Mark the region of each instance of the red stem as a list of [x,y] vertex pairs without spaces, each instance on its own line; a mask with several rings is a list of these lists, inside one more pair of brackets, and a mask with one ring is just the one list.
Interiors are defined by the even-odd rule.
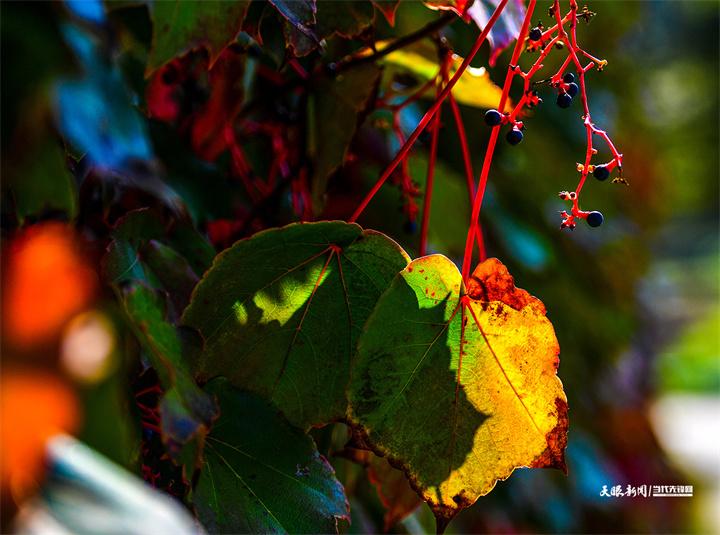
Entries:
[[462,119],[459,106],[451,93],[448,98],[454,118],[462,152],[465,174],[469,197],[470,197],[471,201],[474,196],[474,191],[475,187],[474,182],[474,174],[472,168],[472,163],[468,145],[466,133]]
[[[493,127],[486,151],[477,191],[474,200],[470,224],[467,237],[462,269],[463,281],[468,282],[472,257],[472,245],[478,230],[480,212],[496,144],[500,131],[500,125]],[[504,110],[505,106],[516,70],[519,58],[524,46],[524,43],[535,7],[537,0],[530,0],[524,21],[516,42],[501,94],[498,110]]]
[[[464,167],[470,205],[472,204],[475,192],[474,175],[472,167],[472,161],[464,125],[458,105],[451,92],[448,98],[451,107],[459,139],[463,158]],[[482,230],[479,225],[476,233],[479,257],[481,261],[485,259],[486,255],[482,234]]]
[[[348,221],[355,222],[378,191],[390,176],[437,112],[443,102],[469,65],[481,47],[490,31],[506,6],[508,0],[501,0],[484,28],[478,37],[473,47],[451,79],[445,86],[439,96],[425,114],[413,132],[385,170],[371,190],[363,200]],[[534,4],[536,0],[530,0]]]
[[[426,183],[423,204],[420,239],[419,255],[424,257],[427,253],[427,235],[429,223],[434,181],[434,174],[436,162],[439,133],[441,123],[442,109],[441,105],[433,121],[431,139],[430,153],[428,162]],[[450,59],[449,53],[446,52],[442,60],[441,75],[437,80],[436,98],[439,98],[442,86],[447,77],[447,73]]]

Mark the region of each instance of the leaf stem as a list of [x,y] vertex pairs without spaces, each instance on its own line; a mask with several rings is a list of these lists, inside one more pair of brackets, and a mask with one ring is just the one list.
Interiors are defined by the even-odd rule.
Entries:
[[[437,152],[439,133],[441,123],[442,105],[434,119],[432,126],[431,143],[427,169],[427,173],[425,189],[421,227],[419,253],[421,257],[427,255],[427,235],[430,216]],[[447,77],[450,56],[447,51],[442,53],[441,66],[441,75],[437,77],[436,94],[436,98],[439,98],[443,84]]]
[[[472,161],[464,125],[459,107],[451,92],[448,96],[448,100],[450,104],[460,142],[463,160],[469,200],[470,205],[472,205],[475,192],[474,175],[472,167]],[[480,225],[478,224],[476,235],[478,248],[478,253],[481,261],[486,258],[486,254]]]

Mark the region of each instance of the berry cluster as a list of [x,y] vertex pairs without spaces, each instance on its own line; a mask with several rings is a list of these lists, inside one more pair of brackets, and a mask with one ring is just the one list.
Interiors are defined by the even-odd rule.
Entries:
[[557,105],[561,108],[568,108],[572,103],[573,99],[578,93],[579,87],[575,82],[575,77],[573,73],[568,73],[563,76],[562,81],[557,83],[558,94],[557,101]]
[[[617,176],[612,182],[628,184],[622,176],[622,154],[618,151],[606,132],[592,122],[586,90],[586,74],[593,69],[600,71],[607,65],[607,61],[596,58],[581,48],[577,42],[576,31],[578,19],[589,21],[595,14],[585,7],[580,11],[576,0],[570,0],[570,10],[565,16],[561,16],[559,0],[555,0],[548,14],[555,19],[555,24],[547,29],[541,22],[527,32],[526,51],[539,52],[539,56],[526,73],[517,65],[509,65],[509,76],[520,76],[524,81],[524,94],[511,112],[504,114],[492,108],[485,115],[485,122],[492,127],[508,124],[512,127],[505,137],[510,144],[516,145],[522,141],[524,125],[518,118],[526,107],[533,107],[542,102],[534,88],[542,84],[548,84],[557,91],[556,103],[561,109],[569,108],[578,95],[583,109],[582,119],[587,133],[587,144],[585,162],[577,165],[581,178],[574,192],[561,192],[560,197],[573,203],[570,211],[562,211],[561,228],[575,229],[577,219],[585,219],[591,227],[601,226],[603,215],[598,211],[589,212],[581,210],[578,203],[581,190],[589,173],[600,181],[606,181],[617,168]],[[553,50],[567,50],[567,55],[556,73],[548,79],[535,81],[535,76],[543,67],[543,62]],[[593,146],[594,135],[602,138],[610,150],[613,159],[605,163],[593,165],[591,161],[597,150]],[[577,73],[567,72],[571,65]],[[581,58],[589,61],[585,65]]]
[[487,125],[492,127],[512,122],[512,128],[506,135],[507,142],[512,145],[518,145],[523,139],[523,134],[524,126],[522,122],[511,119],[509,114],[502,114],[498,111],[494,109],[489,109],[485,115],[485,121]]

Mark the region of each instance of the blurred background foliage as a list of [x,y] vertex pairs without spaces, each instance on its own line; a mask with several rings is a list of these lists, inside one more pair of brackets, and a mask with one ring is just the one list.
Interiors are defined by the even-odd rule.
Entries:
[[[628,186],[590,181],[584,190],[583,209],[603,211],[606,223],[598,230],[582,225],[573,232],[559,231],[557,191],[573,189],[578,177],[574,164],[585,155],[585,135],[577,104],[566,111],[555,106],[549,88],[544,103],[525,119],[525,139],[519,147],[499,143],[481,218],[488,254],[504,261],[517,283],[544,301],[561,345],[560,371],[571,409],[567,477],[556,471],[520,470],[450,524],[449,533],[583,532],[701,533],[720,529],[717,444],[720,337],[718,221],[718,116],[718,6],[715,1],[593,1],[598,16],[578,30],[585,49],[609,62],[607,69],[587,75],[594,122],[608,131],[623,155]],[[231,172],[232,161],[226,150],[208,159],[186,131],[159,120],[146,100],[152,81],[144,76],[153,28],[146,5],[133,2],[111,3],[106,15],[83,4],[10,3],[2,3],[2,213],[4,289],[18,284],[24,268],[7,243],[46,220],[70,221],[76,229],[84,268],[96,272],[113,223],[130,209],[151,205],[170,214],[185,210],[219,250],[254,231],[298,220],[286,187],[257,203]],[[90,274],[80,285],[88,294],[72,306],[72,313],[90,310],[110,341],[112,363],[91,378],[74,376],[71,364],[58,363],[61,341],[29,350],[14,341],[4,314],[3,373],[29,367],[63,369],[78,397],[83,424],[73,427],[77,435],[105,455],[139,473],[143,447],[129,383],[140,382],[137,345],[125,326],[109,291]],[[448,106],[444,108],[430,225],[429,248],[461,263],[469,212],[460,146]],[[299,135],[306,94],[275,85],[264,71],[288,73],[281,30],[275,22],[261,18],[263,50],[250,47],[235,95],[258,114],[289,121],[290,136]],[[384,112],[374,112],[364,121],[353,142],[347,163],[331,178],[322,219],[347,219],[399,146],[382,124]],[[338,426],[316,432],[319,449],[329,455],[351,500],[352,533],[382,531],[384,508],[365,470],[336,453],[345,431]],[[385,232],[415,255],[419,238],[403,213],[400,189],[388,183],[375,198],[358,223]],[[602,485],[695,484],[694,499],[600,498]],[[377,14],[375,40],[405,35],[439,16],[418,2],[402,1],[392,27]],[[476,171],[480,168],[489,132],[481,108],[461,106]],[[247,134],[242,146],[256,174],[267,174],[273,136]],[[464,56],[477,36],[477,28],[458,19],[442,31],[455,52]],[[432,515],[425,505],[391,528],[395,533],[434,531]],[[409,170],[422,191],[430,137],[422,136],[412,153]],[[358,48],[363,42],[332,38],[320,60],[326,63]],[[403,111],[401,128],[409,135],[429,103],[420,100]],[[206,72],[185,87],[189,104],[209,98]],[[504,51],[489,76],[500,85],[511,52]],[[107,16],[106,31],[93,35],[82,30]],[[332,135],[332,119],[324,118],[315,136]],[[472,66],[487,66],[490,50],[484,46]],[[537,17],[544,20],[550,2],[538,2]],[[15,495],[2,497],[5,510],[13,511]],[[215,120],[227,120],[228,106],[215,112]],[[40,303],[24,303],[37,315]],[[548,72],[555,66],[552,54],[546,63]],[[54,275],[48,286],[65,283]],[[72,145],[59,141],[59,130]],[[527,66],[533,53],[520,60]]]

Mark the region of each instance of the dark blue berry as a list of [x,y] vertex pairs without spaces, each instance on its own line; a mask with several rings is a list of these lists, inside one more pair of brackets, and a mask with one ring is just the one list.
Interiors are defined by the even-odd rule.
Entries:
[[567,73],[563,76],[563,80],[564,82],[569,84],[574,82],[575,81],[575,77],[573,73]]
[[603,224],[604,218],[601,212],[597,211],[592,211],[587,216],[586,220],[589,226],[594,227],[598,227]]
[[415,234],[417,231],[418,226],[416,221],[412,220],[409,220],[404,223],[404,231],[408,234]]
[[566,91],[571,97],[575,97],[577,94],[579,90],[579,88],[577,84],[570,82]]
[[542,32],[539,27],[535,27],[530,30],[529,35],[530,40],[535,41],[536,41],[540,40],[542,36]]
[[502,114],[494,109],[489,109],[485,114],[484,118],[487,125],[492,126],[496,126],[502,123]]
[[610,175],[609,171],[605,165],[599,165],[594,167],[593,174],[594,177],[599,180],[602,181],[606,180]]
[[572,96],[567,93],[560,93],[557,98],[557,105],[561,108],[568,108],[571,104],[573,99]]
[[520,143],[523,139],[523,133],[517,127],[513,127],[513,129],[508,132],[506,136],[508,143],[512,145],[516,145]]

